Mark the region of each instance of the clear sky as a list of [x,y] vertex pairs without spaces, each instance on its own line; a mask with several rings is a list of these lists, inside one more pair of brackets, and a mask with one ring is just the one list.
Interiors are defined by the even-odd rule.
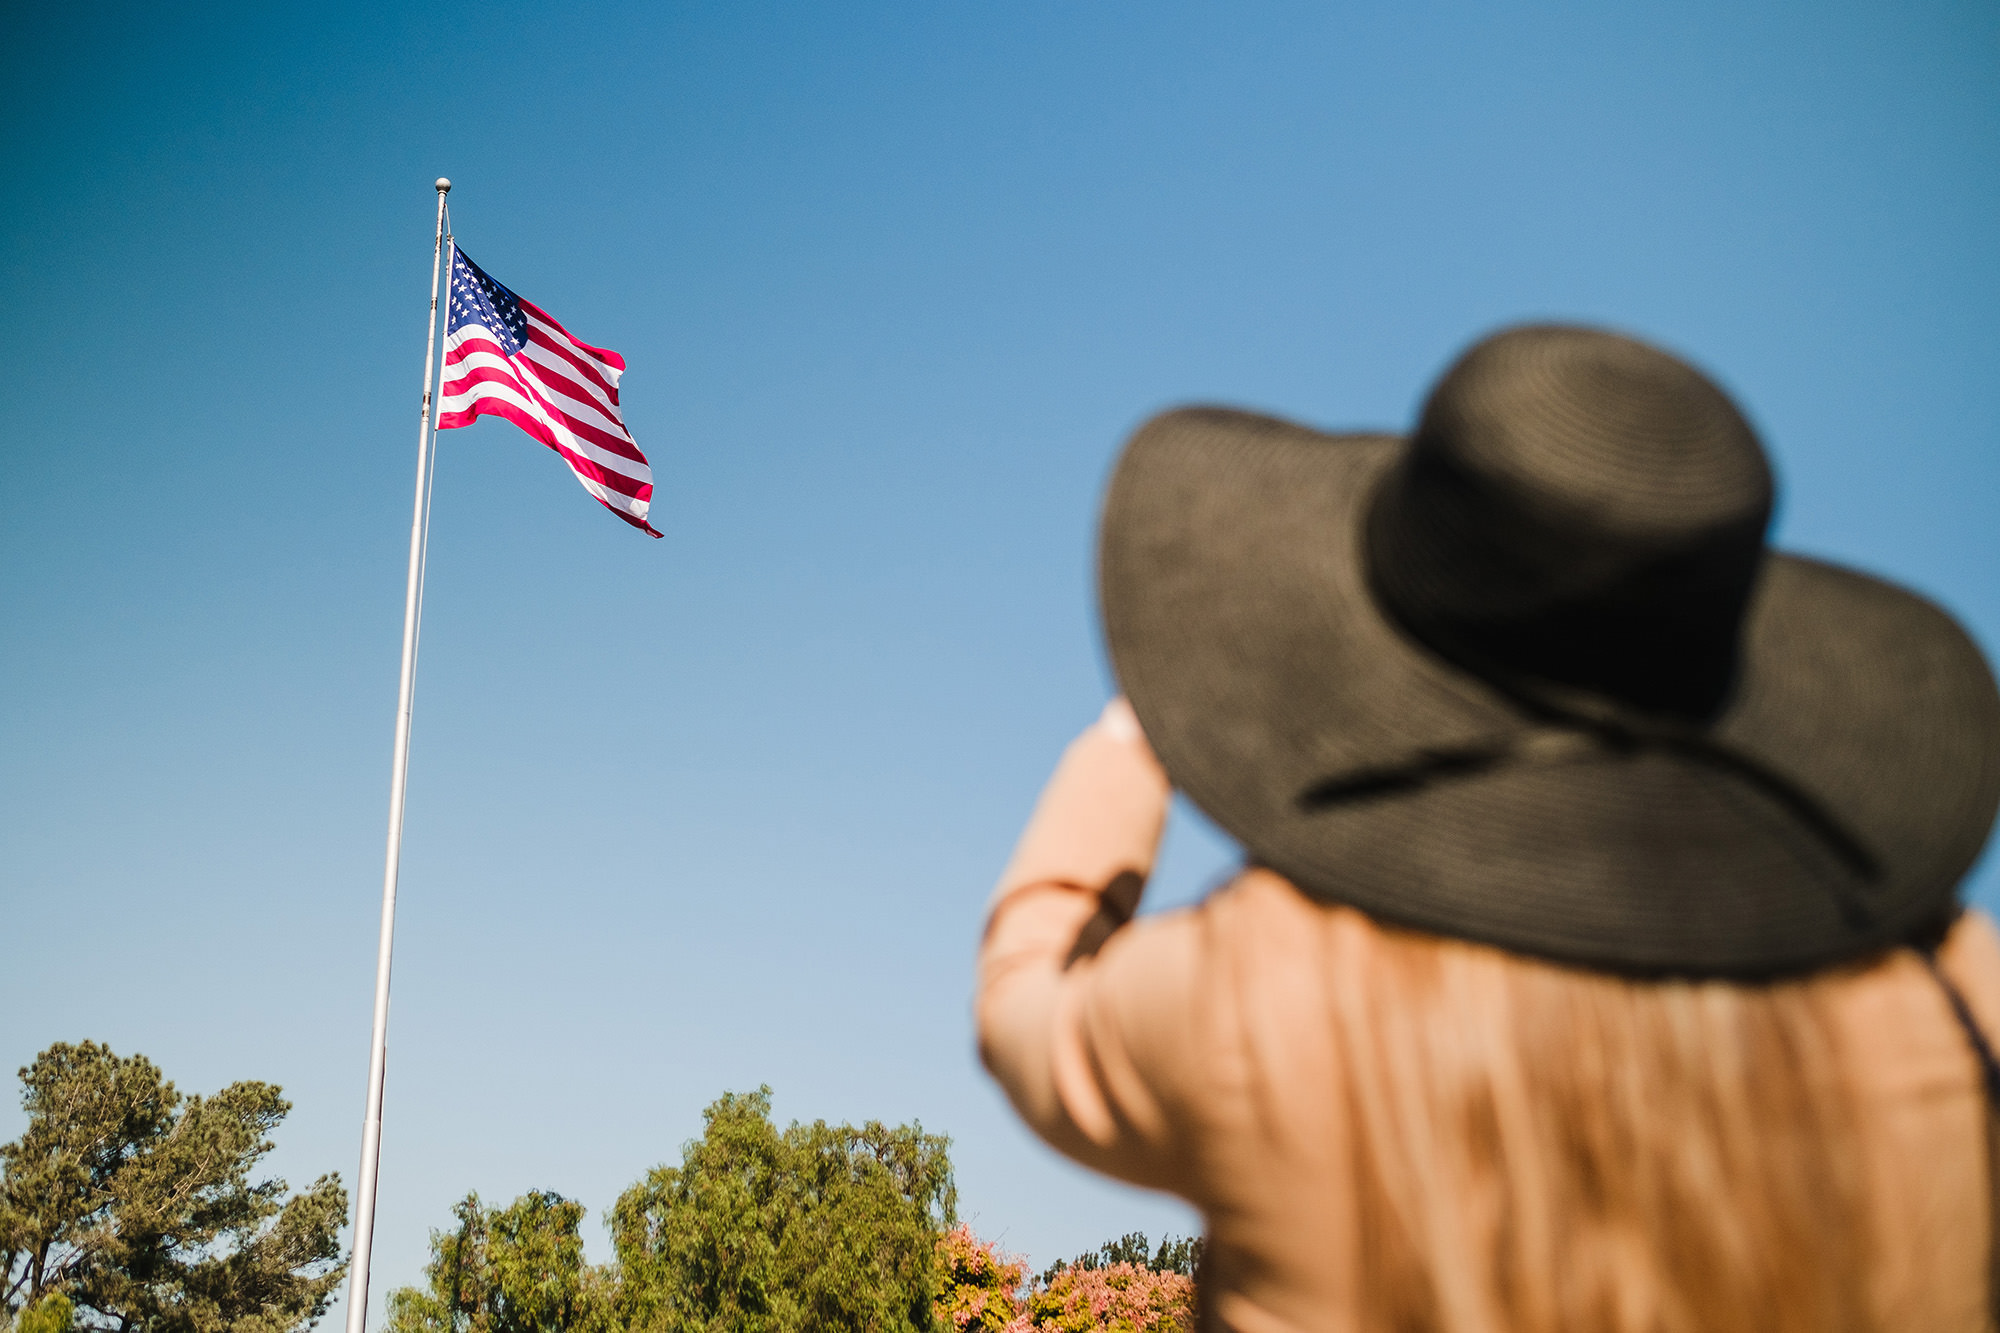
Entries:
[[[539,444],[496,420],[442,437],[398,943],[376,1292],[413,1279],[453,1197],[552,1187],[601,1210],[690,1136],[719,1091],[772,1084],[779,1118],[915,1119],[954,1138],[963,1209],[980,1231],[1044,1263],[1130,1229],[1192,1228],[1181,1207],[1071,1170],[1019,1130],[972,1056],[967,1000],[980,905],[1050,762],[1110,691],[1090,593],[1094,511],[1121,438],[1164,405],[1223,400],[1333,426],[1404,426],[1434,373],[1473,336],[1522,317],[1598,320],[1660,340],[1713,370],[1763,429],[1784,483],[1778,540],[1912,582],[1999,644],[2000,9],[1947,3],[1194,4],[1163,0],[782,4],[11,5],[0,45],[0,735],[0,1069],[61,1038],[147,1053],[188,1090],[261,1077],[294,1097],[276,1163],[297,1185],[358,1156],[435,175],[449,175],[458,237],[493,275],[627,361],[627,420],[655,466],[655,542],[606,515]],[[1228,845],[1184,816],[1154,901],[1188,901],[1231,863]],[[1990,864],[1971,891],[2000,903]]]

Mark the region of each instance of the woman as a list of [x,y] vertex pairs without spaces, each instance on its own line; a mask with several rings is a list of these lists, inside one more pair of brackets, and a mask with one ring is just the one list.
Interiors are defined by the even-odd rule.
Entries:
[[[1105,504],[1100,575],[1109,649],[1124,694],[1065,754],[999,883],[981,954],[977,1017],[985,1062],[1035,1131],[1081,1163],[1188,1199],[1204,1214],[1203,1326],[1241,1330],[1969,1330],[1990,1327],[1993,1239],[1986,1031],[2000,1032],[2000,935],[1956,899],[2000,803],[2000,697],[1980,652],[1941,610],[1883,581],[1764,548],[1773,484],[1756,436],[1719,388],[1665,352],[1598,330],[1533,326],[1479,343],[1439,381],[1412,436],[1330,435],[1248,414],[1200,408],[1155,419],[1127,446]],[[1130,922],[1166,818],[1170,786],[1180,788],[1244,846],[1249,868],[1196,908]]]

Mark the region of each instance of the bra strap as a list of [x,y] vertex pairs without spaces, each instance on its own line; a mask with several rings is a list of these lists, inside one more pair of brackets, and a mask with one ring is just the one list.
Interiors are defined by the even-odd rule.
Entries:
[[1984,1090],[1986,1143],[1989,1186],[1989,1244],[1988,1267],[1989,1326],[2000,1329],[2000,1060],[1957,985],[1940,965],[1934,947],[1918,950],[1946,999],[1980,1066]]

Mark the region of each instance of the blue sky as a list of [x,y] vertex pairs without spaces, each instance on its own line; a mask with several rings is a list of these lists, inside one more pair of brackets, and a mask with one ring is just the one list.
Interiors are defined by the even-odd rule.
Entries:
[[[651,1164],[675,1158],[717,1092],[771,1083],[780,1117],[917,1120],[954,1138],[964,1210],[981,1231],[1043,1263],[1130,1229],[1191,1228],[1181,1207],[1074,1171],[1024,1135],[973,1060],[966,1003],[980,904],[1049,763],[1110,690],[1091,603],[1092,526],[1103,478],[1125,433],[1164,405],[1223,400],[1333,426],[1399,426],[1458,347],[1500,322],[1549,316],[1611,323],[1690,354],[1732,389],[1765,434],[1784,484],[1778,541],[1906,580],[1944,602],[1990,649],[2000,638],[2000,552],[1989,526],[2000,470],[2000,10],[1954,5],[934,3],[920,4],[46,6],[12,12],[0,66],[0,292],[9,388],[0,398],[0,1068],[86,1036],[150,1055],[187,1089],[263,1077],[295,1098],[276,1161],[295,1183],[356,1164],[433,199],[445,173],[460,241],[492,274],[627,362],[626,416],[656,468],[655,543],[605,515],[538,444],[493,420],[442,438],[404,869],[375,1291],[413,1279],[453,1197],[552,1187],[600,1212]],[[1188,901],[1231,863],[1228,845],[1184,811],[1154,901]],[[1990,865],[1972,893],[2000,902]]]

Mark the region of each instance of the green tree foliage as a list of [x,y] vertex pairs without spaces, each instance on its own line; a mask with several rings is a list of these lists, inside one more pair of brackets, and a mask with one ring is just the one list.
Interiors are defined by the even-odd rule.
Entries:
[[318,1320],[344,1271],[337,1240],[348,1206],[337,1176],[326,1175],[289,1200],[284,1180],[251,1181],[251,1172],[273,1146],[268,1136],[291,1108],[275,1085],[240,1081],[209,1097],[182,1095],[141,1055],[121,1059],[105,1046],[87,1042],[51,1046],[20,1072],[29,1124],[21,1139],[0,1149],[0,1318],[22,1333],[63,1333],[71,1328],[126,1333],[288,1333]]
[[475,1193],[453,1208],[459,1225],[455,1230],[431,1233],[431,1259],[426,1268],[427,1289],[403,1288],[390,1294],[388,1333],[606,1333],[615,1327],[615,1281],[610,1270],[585,1264],[581,1237],[582,1205],[549,1191],[532,1191],[505,1208],[484,1208]]
[[1175,1274],[1194,1279],[1201,1258],[1203,1241],[1198,1237],[1164,1236],[1156,1250],[1151,1246],[1144,1232],[1133,1232],[1103,1244],[1097,1249],[1067,1261],[1058,1261],[1040,1275],[1039,1283],[1046,1288],[1067,1270],[1097,1271],[1123,1264],[1161,1274]]
[[1200,1240],[1167,1237],[1155,1248],[1142,1233],[1129,1234],[1027,1281],[1028,1265],[958,1225],[947,1140],[913,1126],[773,1125],[768,1087],[749,1094],[725,1094],[706,1109],[704,1136],[684,1146],[680,1165],[659,1167],[620,1197],[610,1216],[616,1259],[601,1268],[583,1262],[581,1205],[549,1192],[531,1192],[505,1208],[486,1208],[474,1194],[453,1209],[457,1226],[433,1233],[425,1286],[391,1293],[389,1333],[1185,1333],[1192,1328]]
[[680,1167],[659,1167],[619,1198],[612,1215],[623,1319],[634,1333],[915,1333],[931,1329],[933,1300],[941,1288],[935,1242],[954,1221],[956,1197],[945,1137],[924,1134],[919,1126],[793,1124],[781,1132],[771,1122],[769,1087],[747,1094],[726,1094],[704,1111],[705,1135],[685,1146]]
[[74,1306],[62,1292],[50,1292],[20,1314],[15,1325],[17,1333],[70,1333],[74,1323]]

